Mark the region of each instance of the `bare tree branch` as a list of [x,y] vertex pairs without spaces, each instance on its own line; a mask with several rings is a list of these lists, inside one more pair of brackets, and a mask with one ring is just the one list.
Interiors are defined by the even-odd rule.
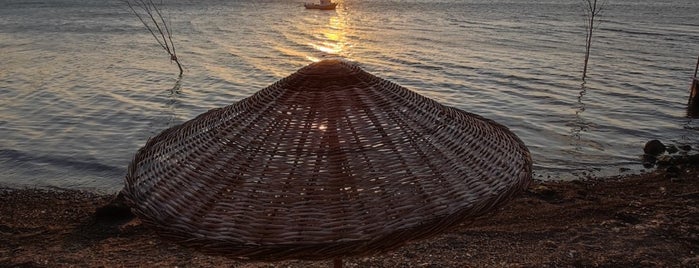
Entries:
[[[152,0],[122,0],[138,18],[158,43],[170,56],[170,60],[175,62],[179,69],[179,76],[181,77],[183,73],[183,69],[177,57],[170,29],[160,10]],[[146,16],[150,19],[151,24],[147,22],[148,20]],[[157,29],[158,34],[155,33]]]
[[128,6],[131,10],[138,18],[142,23],[149,31],[156,40],[158,43],[162,48],[167,50],[166,47],[160,40],[156,35],[150,26],[146,23],[141,14],[136,11],[133,6],[129,1],[124,1]]
[[[582,5],[587,18],[586,45],[586,51],[584,61],[584,66],[583,68],[582,79],[584,83],[586,77],[590,51],[593,31],[595,28],[595,19],[602,11],[606,5],[606,1],[598,3],[598,0],[583,0],[586,5]],[[599,22],[596,23],[599,25]]]
[[[165,20],[161,13],[159,8],[155,5],[152,6],[156,12],[159,18],[161,19],[163,27],[164,28],[167,35],[172,52],[171,54],[176,55],[174,43],[172,41],[172,37],[170,29],[168,26],[168,24]],[[163,38],[164,39],[165,39],[164,35]]]

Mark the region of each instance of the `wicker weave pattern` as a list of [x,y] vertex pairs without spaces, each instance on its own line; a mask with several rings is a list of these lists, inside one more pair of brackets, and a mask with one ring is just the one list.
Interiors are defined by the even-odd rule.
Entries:
[[433,235],[498,206],[527,185],[531,177],[531,158],[525,145],[506,128],[482,117],[440,104],[397,85],[367,73],[350,63],[334,59],[312,64],[235,104],[207,112],[183,124],[164,131],[139,150],[129,168],[124,192],[136,214],[163,235],[206,252],[254,260],[305,259],[321,259],[386,251],[399,246],[408,241]]

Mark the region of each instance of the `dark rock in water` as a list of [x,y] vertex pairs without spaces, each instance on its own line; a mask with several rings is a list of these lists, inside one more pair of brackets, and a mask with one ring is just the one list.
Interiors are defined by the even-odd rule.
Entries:
[[657,160],[657,159],[654,155],[644,154],[642,157],[642,163],[644,168],[651,168],[656,164]]
[[691,155],[687,155],[679,157],[675,157],[675,159],[674,163],[680,165],[695,165],[699,164],[699,154],[695,154]]
[[678,148],[674,145],[668,145],[667,147],[666,145],[666,150],[669,154],[673,154],[678,152]]
[[678,147],[680,148],[679,149],[683,151],[689,151],[693,148],[689,145],[682,145]]
[[[684,154],[680,154],[672,156],[668,155],[662,155],[655,158],[655,164],[661,167],[666,167],[672,165],[694,165],[699,164],[699,154],[694,154],[690,155]],[[644,161],[646,159],[644,156]]]
[[677,161],[677,159],[671,156],[667,155],[661,155],[656,158],[656,164],[659,166],[667,166],[675,164]]
[[658,140],[651,140],[646,143],[644,148],[644,152],[649,155],[653,155],[656,156],[661,154],[665,152],[666,148],[664,144]]

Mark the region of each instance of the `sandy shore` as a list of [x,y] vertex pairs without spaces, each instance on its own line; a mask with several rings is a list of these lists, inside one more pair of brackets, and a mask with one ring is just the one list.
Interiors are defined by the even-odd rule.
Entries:
[[[396,251],[387,254],[344,259],[345,267],[617,267],[699,267],[699,166],[694,163],[641,175],[568,182],[534,182],[529,189],[494,214],[431,239],[414,242]],[[96,209],[108,203],[112,197],[83,192],[27,189],[0,189],[0,267],[66,267],[70,266],[109,267],[133,266],[152,267],[331,267],[331,261],[310,262],[304,261],[290,261],[274,263],[245,263],[221,257],[203,255],[159,239],[152,231],[134,221],[127,222],[118,218],[95,218]]]

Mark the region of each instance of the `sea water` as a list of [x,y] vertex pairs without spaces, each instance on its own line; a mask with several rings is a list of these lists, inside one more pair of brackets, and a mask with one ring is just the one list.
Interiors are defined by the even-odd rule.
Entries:
[[171,28],[176,51],[186,71],[180,81],[176,65],[122,1],[92,0],[0,0],[0,185],[14,187],[55,187],[110,192],[119,191],[131,157],[152,135],[213,108],[230,105],[315,61],[338,57],[357,62],[365,70],[441,102],[494,120],[507,126],[526,143],[533,155],[536,179],[574,179],[582,177],[644,171],[640,159],[645,141],[657,138],[667,143],[697,145],[697,120],[686,117],[688,90],[699,50],[699,4],[694,0],[607,0],[594,33],[586,83],[581,80],[585,47],[586,19],[581,0],[404,0],[340,0],[336,11],[304,10],[302,1],[282,0],[156,0]]

